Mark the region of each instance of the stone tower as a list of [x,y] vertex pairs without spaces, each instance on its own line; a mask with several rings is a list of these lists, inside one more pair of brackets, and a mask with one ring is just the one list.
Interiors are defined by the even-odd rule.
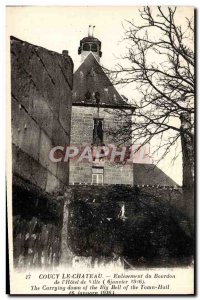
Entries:
[[[74,75],[72,102],[71,140],[71,145],[81,148],[88,146],[93,154],[97,147],[103,147],[115,143],[111,134],[113,126],[117,126],[118,121],[116,117],[116,112],[121,109],[125,110],[131,114],[134,110],[119,94],[107,76],[99,63],[100,58],[102,54],[101,49],[101,41],[94,37],[89,33],[88,37],[83,38],[80,42],[79,53],[82,57],[82,62]],[[128,184],[133,185],[133,164],[118,165],[114,163],[109,163],[107,159],[96,160],[92,157],[92,161],[85,160],[80,162],[76,159],[70,160],[70,184]],[[130,145],[132,141],[128,141],[126,145]],[[121,119],[119,126],[123,126]]]
[[[112,134],[112,129],[118,127],[126,129],[126,125],[129,117],[131,119],[135,109],[121,96],[113,85],[100,64],[101,50],[101,41],[93,36],[89,29],[88,37],[84,37],[80,42],[79,53],[82,59],[81,64],[74,74],[73,82],[72,101],[71,132],[71,145],[83,150],[86,145],[90,148],[91,152],[98,147],[110,145],[119,146]],[[149,185],[172,186],[177,184],[161,170],[152,163],[150,159],[146,161],[146,155],[148,155],[149,149],[141,159],[139,155],[135,156],[133,163],[124,164],[110,163],[106,158],[98,161],[92,157],[92,161],[78,161],[78,157],[70,161],[70,165],[69,180],[70,184],[104,184],[114,185],[118,184],[129,185]],[[125,111],[124,119],[117,118],[118,111]],[[129,147],[132,143],[131,138],[119,147],[124,146]]]

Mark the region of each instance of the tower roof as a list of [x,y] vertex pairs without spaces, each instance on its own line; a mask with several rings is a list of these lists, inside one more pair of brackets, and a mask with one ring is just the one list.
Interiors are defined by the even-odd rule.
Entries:
[[100,105],[117,107],[121,106],[125,107],[130,108],[130,106],[119,94],[105,73],[100,65],[97,61],[92,53],[90,53],[83,62],[77,70],[74,75],[74,85],[73,92],[72,103],[75,104],[95,105],[96,103],[95,94],[98,93],[100,97]]
[[96,42],[100,44],[101,43],[100,40],[96,38],[91,36],[86,36],[88,37],[84,37],[80,42],[84,43],[85,42]]

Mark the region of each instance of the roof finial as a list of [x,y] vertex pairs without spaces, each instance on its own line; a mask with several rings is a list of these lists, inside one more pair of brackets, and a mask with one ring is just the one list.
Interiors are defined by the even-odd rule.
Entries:
[[92,38],[94,35],[94,30],[95,26],[93,26],[92,34]]
[[92,36],[91,35],[90,31],[91,25],[89,25],[88,30],[88,37]]

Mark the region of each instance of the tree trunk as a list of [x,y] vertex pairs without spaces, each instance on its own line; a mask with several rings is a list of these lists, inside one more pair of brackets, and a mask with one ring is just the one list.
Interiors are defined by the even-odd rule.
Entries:
[[183,203],[182,208],[184,213],[189,217],[192,222],[193,225],[194,221],[194,144],[193,135],[191,127],[191,117],[188,113],[186,114],[182,114],[180,119],[181,121],[181,137],[182,151],[183,173]]
[[73,254],[72,253],[69,247],[68,240],[68,228],[69,210],[69,205],[71,202],[73,198],[73,193],[70,187],[68,187],[65,192],[64,196],[64,200],[63,219],[62,235],[61,248],[61,260],[60,262],[62,266],[66,266],[71,267],[72,265]]

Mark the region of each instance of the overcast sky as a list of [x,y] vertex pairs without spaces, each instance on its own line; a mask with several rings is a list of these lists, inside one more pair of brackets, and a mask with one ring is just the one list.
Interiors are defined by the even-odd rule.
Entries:
[[[80,65],[80,55],[78,55],[78,49],[80,40],[88,34],[88,25],[95,25],[94,36],[101,40],[103,53],[101,63],[108,68],[113,68],[118,61],[118,58],[125,53],[125,44],[120,42],[123,38],[124,29],[121,24],[128,20],[132,20],[136,23],[141,21],[138,11],[138,7],[69,7],[65,6],[57,7],[52,6],[46,7],[11,7],[7,8],[7,42],[9,45],[9,36],[12,35],[28,42],[60,53],[64,50],[68,50],[70,55],[74,61],[75,69]],[[176,161],[174,166],[171,165],[171,159],[173,152],[159,166],[173,179],[180,185],[182,180],[181,171],[181,157]],[[177,12],[177,20],[181,25],[184,21],[185,16],[191,18],[194,10],[190,7],[180,7]],[[120,93],[130,98],[137,94],[130,85],[127,87],[119,90]]]

